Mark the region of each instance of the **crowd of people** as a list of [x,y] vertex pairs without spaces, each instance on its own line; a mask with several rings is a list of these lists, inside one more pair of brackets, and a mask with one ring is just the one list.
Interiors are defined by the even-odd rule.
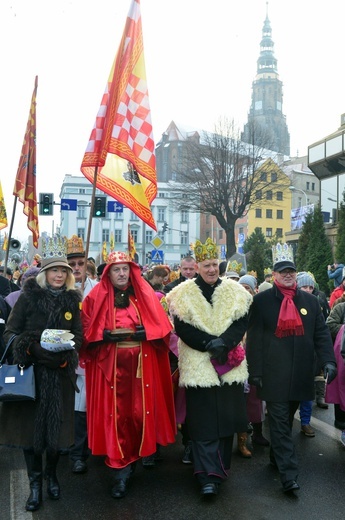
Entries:
[[[48,498],[60,499],[60,484],[57,477],[58,462],[63,454],[68,455],[73,474],[87,473],[89,456],[102,456],[110,473],[111,495],[115,500],[125,497],[139,460],[145,468],[153,467],[159,459],[161,447],[174,443],[178,434],[182,435],[183,453],[181,462],[191,465],[203,499],[215,498],[229,473],[236,438],[236,450],[244,459],[253,457],[252,445],[267,447],[269,463],[277,469],[284,493],[298,492],[298,462],[292,436],[293,422],[299,408],[301,434],[315,437],[311,422],[313,403],[322,409],[334,404],[334,425],[341,430],[341,442],[345,445],[344,333],[345,309],[345,278],[340,263],[329,267],[329,277],[335,283],[331,305],[320,290],[312,273],[296,270],[291,248],[286,244],[278,244],[273,250],[273,269],[265,269],[265,279],[258,281],[255,272],[248,273],[227,262],[219,262],[217,245],[210,239],[195,242],[194,255],[183,258],[177,272],[166,265],[155,265],[144,271],[126,252],[112,251],[105,262],[96,266],[94,259],[87,257],[80,237],[65,238],[54,236],[43,241],[41,255],[14,280],[11,269],[0,277],[0,354],[11,339],[7,361],[24,365],[34,364],[37,393],[35,401],[0,402],[0,444],[23,449],[30,491],[25,507],[27,511],[37,511],[42,503],[44,477]],[[52,329],[67,330],[73,334],[73,347],[67,350],[47,350],[41,336]],[[267,417],[269,436],[262,430]]]

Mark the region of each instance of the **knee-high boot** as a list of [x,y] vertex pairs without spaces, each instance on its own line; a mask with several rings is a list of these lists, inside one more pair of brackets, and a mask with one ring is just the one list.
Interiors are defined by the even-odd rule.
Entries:
[[58,452],[46,451],[46,464],[45,477],[47,481],[47,494],[51,499],[56,500],[60,498],[60,486],[57,478],[56,471],[57,466],[60,454]]
[[42,455],[38,455],[34,453],[33,449],[23,449],[24,456],[26,463],[30,486],[30,494],[27,500],[25,507],[27,511],[34,511],[38,510],[42,501]]

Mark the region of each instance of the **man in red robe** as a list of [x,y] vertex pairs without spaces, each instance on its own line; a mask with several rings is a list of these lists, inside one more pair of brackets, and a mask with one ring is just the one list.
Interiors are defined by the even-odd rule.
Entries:
[[112,252],[109,257],[101,280],[83,301],[82,316],[84,340],[81,356],[85,360],[88,428],[89,446],[94,455],[106,455],[106,464],[113,469],[115,480],[111,493],[114,498],[123,498],[127,493],[128,482],[137,460],[155,453],[157,444],[164,446],[175,441],[176,428],[169,360],[169,339],[172,327],[152,288],[141,276],[140,269],[124,252]]

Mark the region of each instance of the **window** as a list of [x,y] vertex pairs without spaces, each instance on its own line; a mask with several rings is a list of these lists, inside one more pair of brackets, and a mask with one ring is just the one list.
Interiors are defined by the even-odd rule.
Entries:
[[83,228],[78,228],[77,233],[78,237],[82,238],[83,242],[85,241],[85,229]]
[[268,190],[266,193],[266,199],[268,200],[272,200],[273,196],[272,194],[272,190]]
[[122,212],[116,212],[114,213],[113,213],[115,221],[116,220],[122,220],[123,218],[124,213]]
[[255,211],[255,217],[258,218],[262,218],[262,210],[258,208],[256,208]]
[[166,208],[164,207],[157,207],[158,212],[158,216],[157,220],[160,222],[164,222],[166,219],[165,215],[166,213]]
[[261,198],[262,200],[262,190],[257,190],[255,195],[256,199],[260,200]]
[[306,187],[307,191],[310,190],[310,182],[306,182]]
[[283,219],[283,210],[277,210],[276,218],[279,219]]
[[276,235],[278,238],[282,238],[283,236],[283,229],[281,228],[277,228],[276,231]]
[[276,172],[272,172],[271,175],[271,182],[276,182],[277,180],[277,174]]
[[102,245],[104,242],[109,243],[109,230],[107,229],[102,229]]
[[315,183],[312,183],[311,186],[312,191],[315,191]]
[[208,224],[210,223],[210,214],[206,214],[205,223]]
[[145,230],[145,242],[146,244],[150,244],[153,238],[153,231],[147,230]]
[[77,205],[77,217],[80,218],[86,218],[86,206],[84,205]]
[[181,222],[183,223],[187,223],[188,221],[188,211],[186,210],[181,210]]
[[115,229],[114,235],[114,239],[115,245],[118,244],[120,244],[122,241],[122,230],[120,229]]
[[223,230],[221,230],[223,229],[219,230],[219,238],[220,240],[223,239]]
[[242,234],[244,233],[244,228],[243,227],[239,227],[239,233]]
[[281,191],[277,191],[276,195],[276,199],[280,201],[284,200],[283,199],[283,192]]
[[187,245],[188,243],[188,232],[182,232],[181,230],[180,235],[180,244],[183,245]]
[[132,211],[130,213],[130,220],[137,221],[135,220],[139,220],[138,216]]
[[131,230],[131,234],[133,238],[135,244],[136,242],[137,244],[138,238],[138,230]]
[[267,174],[266,172],[262,172],[260,176],[260,180],[264,182],[268,181],[267,180]]
[[273,216],[272,213],[272,209],[266,209],[266,218],[270,218],[270,220]]
[[266,237],[272,237],[272,228],[266,228]]

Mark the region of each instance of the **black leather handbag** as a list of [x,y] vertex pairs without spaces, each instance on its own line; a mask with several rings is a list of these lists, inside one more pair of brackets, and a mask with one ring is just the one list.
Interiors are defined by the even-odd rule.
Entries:
[[26,366],[21,364],[11,365],[4,362],[6,354],[16,335],[12,335],[7,344],[3,355],[0,360],[0,402],[11,401],[34,400],[36,396],[35,389],[35,382],[34,369],[33,365]]

